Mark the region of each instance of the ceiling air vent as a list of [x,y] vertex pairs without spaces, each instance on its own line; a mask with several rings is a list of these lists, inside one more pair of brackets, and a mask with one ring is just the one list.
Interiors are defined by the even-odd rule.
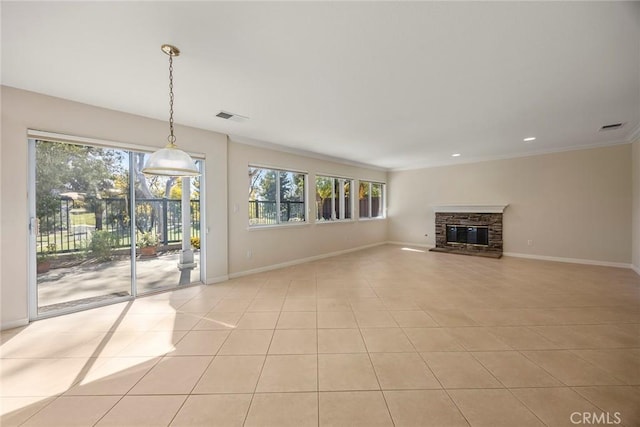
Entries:
[[228,120],[239,122],[244,122],[248,120],[249,118],[238,114],[226,112],[225,111],[221,111],[215,116],[223,119]]
[[603,125],[600,129],[600,131],[606,131],[613,130],[621,128],[624,124],[625,123],[615,123],[613,124]]

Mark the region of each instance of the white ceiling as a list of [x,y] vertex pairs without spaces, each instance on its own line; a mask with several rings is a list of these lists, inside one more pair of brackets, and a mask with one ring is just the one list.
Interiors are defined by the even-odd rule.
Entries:
[[[347,2],[2,2],[2,84],[140,115],[168,120],[168,58],[160,50],[161,43],[178,45],[183,54],[175,60],[175,118],[178,123],[390,169],[422,167],[628,142],[640,129],[640,2]],[[221,109],[251,118],[243,124],[214,117]],[[625,122],[619,131],[598,132],[602,124]],[[522,142],[528,136],[538,137],[533,143]]]

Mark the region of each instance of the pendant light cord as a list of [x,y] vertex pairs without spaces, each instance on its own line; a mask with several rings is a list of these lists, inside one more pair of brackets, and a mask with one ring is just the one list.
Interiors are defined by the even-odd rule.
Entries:
[[170,145],[175,145],[176,137],[174,136],[173,113],[174,96],[173,91],[173,54],[169,54],[169,83],[170,105],[170,113],[169,120],[170,134],[168,140]]
[[176,138],[174,134],[174,116],[173,69],[173,56],[180,56],[180,50],[176,47],[168,44],[164,44],[160,46],[163,53],[169,55],[169,134],[167,138],[168,143],[165,147],[154,152],[149,156],[142,171],[145,175],[177,177],[198,176],[201,174],[198,168],[189,154],[179,149],[175,144]]

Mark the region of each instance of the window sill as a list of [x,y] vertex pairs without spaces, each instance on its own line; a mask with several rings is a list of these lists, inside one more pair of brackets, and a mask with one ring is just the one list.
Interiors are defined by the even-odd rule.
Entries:
[[288,223],[276,224],[268,225],[264,225],[248,226],[247,229],[249,231],[270,230],[284,228],[288,228],[303,227],[311,225],[305,221],[306,222]]
[[345,223],[353,223],[356,221],[352,219],[344,219],[342,220],[333,220],[317,221],[313,224],[320,225],[328,224]]
[[359,218],[358,221],[378,221],[385,220],[388,218],[384,217],[374,217],[372,218]]

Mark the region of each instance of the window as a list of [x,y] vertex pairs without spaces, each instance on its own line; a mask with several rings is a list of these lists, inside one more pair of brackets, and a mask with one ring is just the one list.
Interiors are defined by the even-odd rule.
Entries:
[[360,181],[359,186],[359,218],[384,218],[385,213],[384,208],[385,184],[381,183],[364,181]]
[[342,178],[322,176],[316,176],[316,198],[317,222],[351,219],[352,204],[351,203],[351,193],[352,181],[348,179]]
[[249,167],[249,226],[259,226],[306,222],[305,186],[306,173],[255,167]]

